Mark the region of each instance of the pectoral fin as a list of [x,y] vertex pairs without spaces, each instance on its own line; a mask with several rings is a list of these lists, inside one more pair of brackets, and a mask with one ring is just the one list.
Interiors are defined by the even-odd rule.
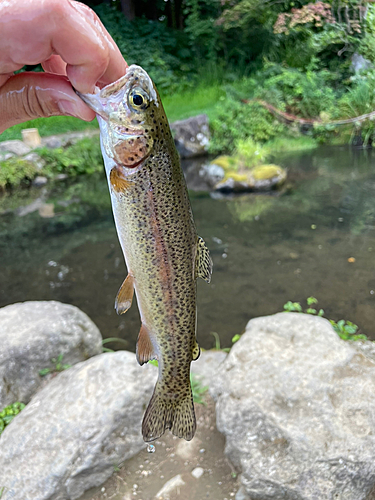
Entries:
[[212,271],[213,263],[209,253],[209,251],[203,239],[198,236],[197,243],[196,269],[196,276],[201,278],[210,284]]
[[134,293],[134,278],[132,275],[128,274],[126,278],[120,288],[117,295],[115,302],[115,307],[117,314],[124,314],[131,306]]
[[144,324],[142,324],[139,334],[137,342],[136,351],[136,357],[139,364],[142,365],[150,360],[158,358],[154,350],[154,347],[151,340],[149,332]]

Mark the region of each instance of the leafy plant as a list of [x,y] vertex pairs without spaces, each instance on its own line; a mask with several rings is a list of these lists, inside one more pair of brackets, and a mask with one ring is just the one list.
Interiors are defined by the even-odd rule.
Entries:
[[50,373],[60,372],[71,367],[71,365],[69,364],[63,364],[62,361],[64,355],[60,354],[57,358],[52,358],[51,362],[55,364],[56,365],[52,368],[46,368],[42,369],[39,371],[39,375],[44,376]]
[[103,167],[103,161],[100,147],[99,136],[92,138],[85,138],[72,145],[65,148],[50,149],[44,148],[39,149],[38,154],[47,162],[46,172],[51,174],[64,173],[73,176],[84,174],[90,174],[98,171],[102,171]]
[[[0,435],[8,424],[12,421],[14,417],[18,414],[25,408],[25,404],[24,404],[20,402],[16,402],[10,405],[9,405],[3,409],[0,413]],[[3,489],[0,489],[0,494],[2,494],[5,488],[1,488]]]
[[[361,333],[357,334],[358,326],[351,322],[350,321],[340,320],[337,323],[333,320],[329,320],[335,332],[339,335],[341,339],[346,340],[350,340],[354,341],[361,340],[367,340],[367,336]],[[322,309],[318,310],[310,306],[316,305],[319,301],[314,297],[308,297],[306,300],[308,306],[304,312],[303,309],[299,302],[293,302],[289,301],[283,306],[284,312],[303,312],[321,317],[323,316],[324,310]]]
[[6,188],[15,187],[19,185],[24,182],[28,184],[30,183],[37,173],[37,170],[33,163],[26,160],[14,157],[4,161],[0,161],[0,192]]
[[329,320],[333,328],[340,337],[341,339],[346,340],[350,340],[354,341],[361,340],[367,340],[367,336],[364,334],[357,334],[358,326],[353,323],[349,321],[342,320],[337,321],[337,323],[333,320]]
[[210,152],[217,154],[223,152],[234,152],[237,144],[241,141],[245,141],[251,139],[256,142],[265,142],[276,136],[285,130],[284,126],[277,121],[266,109],[256,102],[252,102],[245,104],[231,97],[229,97],[218,104],[216,116],[211,122],[211,127],[213,136],[210,145]]

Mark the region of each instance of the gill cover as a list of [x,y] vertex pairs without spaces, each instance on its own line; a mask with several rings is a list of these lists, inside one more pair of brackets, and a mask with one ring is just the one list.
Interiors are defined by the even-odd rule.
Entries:
[[119,165],[133,169],[149,156],[153,146],[153,139],[146,126],[146,119],[150,106],[158,106],[157,93],[151,80],[145,71],[137,65],[129,66],[125,75],[117,81],[92,94],[78,94],[96,113],[102,129],[102,139],[106,154]]

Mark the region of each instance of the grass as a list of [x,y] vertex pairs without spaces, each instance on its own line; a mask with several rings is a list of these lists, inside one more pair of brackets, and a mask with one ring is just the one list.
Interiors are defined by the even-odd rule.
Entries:
[[298,151],[315,149],[318,145],[318,142],[314,138],[306,136],[302,136],[300,137],[277,137],[267,142],[266,145],[269,150],[272,154],[279,153]]
[[14,126],[4,131],[0,136],[0,141],[12,140],[17,139],[22,140],[21,130],[28,128],[38,128],[39,132],[42,137],[76,131],[82,131],[88,129],[93,129],[98,128],[98,124],[96,120],[90,122],[86,122],[77,118],[64,116],[54,116],[54,117],[34,119]]
[[202,113],[207,114],[210,120],[215,117],[216,111],[216,106],[219,101],[225,99],[225,91],[223,86],[218,84],[214,84],[210,86],[204,86],[198,87],[193,91],[178,93],[168,96],[164,96],[162,100],[168,119],[171,122],[188,118]]

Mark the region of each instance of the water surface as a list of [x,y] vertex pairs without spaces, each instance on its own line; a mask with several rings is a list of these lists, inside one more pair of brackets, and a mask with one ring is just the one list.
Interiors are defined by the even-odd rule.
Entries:
[[[191,192],[193,210],[198,232],[208,243],[214,263],[214,272],[211,285],[198,281],[198,340],[207,349],[215,344],[211,332],[218,332],[222,346],[230,346],[233,335],[241,333],[250,318],[279,312],[288,300],[304,302],[311,295],[317,298],[327,317],[348,319],[359,325],[362,331],[375,339],[374,316],[375,294],[375,153],[369,150],[354,150],[346,148],[322,148],[312,152],[285,155],[275,160],[289,169],[289,187],[282,196],[253,195],[231,198],[213,199],[205,192]],[[114,298],[126,274],[126,270],[114,227],[104,175],[81,177],[78,182],[58,183],[45,201],[54,204],[56,215],[51,219],[42,218],[37,212],[21,217],[10,214],[0,215],[0,306],[28,300],[56,300],[76,305],[88,314],[99,327],[104,337],[121,337],[127,341],[128,350],[134,350],[140,324],[138,311],[135,302],[127,313],[119,318],[114,311]],[[40,190],[23,194],[26,204],[32,197],[40,196]],[[189,178],[195,177],[189,170]]]

